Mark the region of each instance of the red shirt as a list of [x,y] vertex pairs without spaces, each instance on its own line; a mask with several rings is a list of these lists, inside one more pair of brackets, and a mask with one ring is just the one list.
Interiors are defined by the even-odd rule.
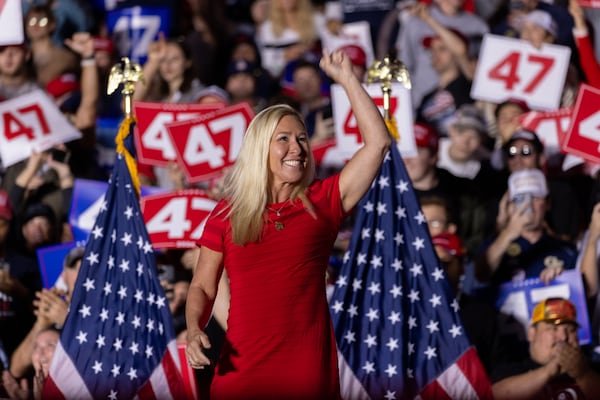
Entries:
[[[211,398],[220,399],[282,398],[291,399],[335,399],[340,397],[336,345],[326,298],[325,273],[331,249],[344,216],[339,189],[339,174],[312,184],[307,191],[307,196],[313,205],[318,218],[314,219],[305,209],[301,200],[270,205],[269,210],[280,210],[280,217],[273,211],[268,211],[269,221],[264,225],[262,240],[241,247],[232,243],[230,222],[217,213],[227,205],[224,201],[219,203],[207,221],[200,245],[224,253],[224,264],[230,280],[231,298],[227,334],[211,389]],[[276,223],[284,224],[281,230],[276,229]]]

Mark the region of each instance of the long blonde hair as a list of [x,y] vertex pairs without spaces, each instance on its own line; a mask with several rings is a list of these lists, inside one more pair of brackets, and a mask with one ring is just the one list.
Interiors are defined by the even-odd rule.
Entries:
[[[224,194],[229,203],[228,217],[230,218],[232,233],[232,239],[235,244],[242,245],[259,240],[264,223],[265,211],[268,202],[270,181],[269,158],[270,142],[278,124],[284,116],[293,116],[304,126],[304,122],[300,114],[294,109],[288,105],[278,104],[269,107],[257,114],[248,126],[240,152],[234,165],[224,179]],[[304,190],[313,182],[315,175],[315,164],[312,152],[309,146],[307,157],[305,175],[292,192],[290,201],[297,197],[301,198],[306,208],[311,209]]]
[[[313,8],[310,0],[297,0],[297,5],[293,12],[298,24],[297,31],[301,43],[306,44],[310,44],[319,38],[318,36],[314,22],[314,15],[315,11]],[[276,0],[271,0],[269,15],[269,19],[271,20],[273,32],[276,37],[280,37],[286,28],[292,28],[286,25],[286,23],[283,10],[278,5]]]

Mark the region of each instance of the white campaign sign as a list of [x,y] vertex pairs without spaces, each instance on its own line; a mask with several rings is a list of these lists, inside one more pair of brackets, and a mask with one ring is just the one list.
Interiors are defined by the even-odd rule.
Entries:
[[24,43],[24,36],[23,21],[21,0],[0,0],[0,28],[0,46],[4,45],[19,44]]
[[5,168],[29,157],[32,151],[44,151],[57,144],[63,143],[82,137],[81,133],[66,119],[49,96],[41,90],[36,90],[27,94],[0,103],[0,157]]
[[[334,84],[331,88],[331,93],[336,142],[336,146],[327,150],[322,161],[322,165],[342,166],[363,144],[356,120],[352,112],[348,98],[341,86]],[[398,131],[401,139],[397,142],[398,149],[403,157],[416,157],[417,151],[413,130],[412,107],[410,93],[401,83],[393,83],[392,87],[390,103],[391,112],[395,120]],[[364,86],[371,97],[383,113],[383,95],[379,82]]]
[[568,47],[549,44],[544,44],[541,49],[537,49],[527,42],[523,40],[488,34],[484,37],[477,67],[471,91],[471,97],[475,99],[499,103],[509,98],[515,98],[525,100],[530,108],[542,110],[552,110],[559,107],[561,95],[566,76],[571,51]]

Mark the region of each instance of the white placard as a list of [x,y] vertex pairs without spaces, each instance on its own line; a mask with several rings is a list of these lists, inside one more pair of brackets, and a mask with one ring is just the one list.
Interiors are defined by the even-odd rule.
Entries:
[[545,44],[539,49],[535,49],[528,41],[488,34],[484,37],[471,91],[471,98],[498,103],[511,98],[523,99],[531,109],[548,110],[558,109],[567,72],[571,49],[559,45]]
[[65,118],[51,98],[41,90],[36,90],[24,95],[0,103],[0,157],[5,168],[29,157],[32,151],[44,151],[57,144],[63,143],[82,137],[81,133]]
[[20,44],[24,42],[23,18],[22,13],[22,6],[20,0],[0,0],[0,46],[5,45]]
[[[348,98],[341,86],[334,84],[331,88],[331,93],[336,142],[336,146],[328,149],[323,158],[322,164],[336,166],[342,166],[363,144],[356,120],[352,112]],[[401,83],[392,83],[390,106],[391,112],[395,120],[400,139],[397,143],[398,149],[403,157],[413,157],[417,155],[417,149],[414,136],[410,92]],[[369,94],[380,109],[383,115],[383,95],[380,83],[363,84]]]

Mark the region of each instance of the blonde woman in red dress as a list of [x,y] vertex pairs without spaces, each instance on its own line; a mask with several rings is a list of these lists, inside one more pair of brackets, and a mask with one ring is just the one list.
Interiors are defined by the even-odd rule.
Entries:
[[188,333],[187,359],[193,368],[203,368],[213,363],[202,351],[212,346],[203,330],[211,314],[220,278],[225,268],[230,281],[230,303],[227,333],[211,387],[211,399],[335,399],[340,397],[336,345],[326,298],[325,275],[329,255],[342,220],[368,190],[392,142],[380,112],[353,73],[351,62],[343,51],[331,53],[324,51],[320,66],[332,79],[343,87],[351,103],[364,143],[340,173],[321,180],[315,180],[313,158],[305,126],[300,115],[290,107],[283,105],[270,106],[256,116],[249,127],[236,163],[226,178],[224,199],[216,207],[207,221],[200,243],[200,254],[187,299],[186,314]]

